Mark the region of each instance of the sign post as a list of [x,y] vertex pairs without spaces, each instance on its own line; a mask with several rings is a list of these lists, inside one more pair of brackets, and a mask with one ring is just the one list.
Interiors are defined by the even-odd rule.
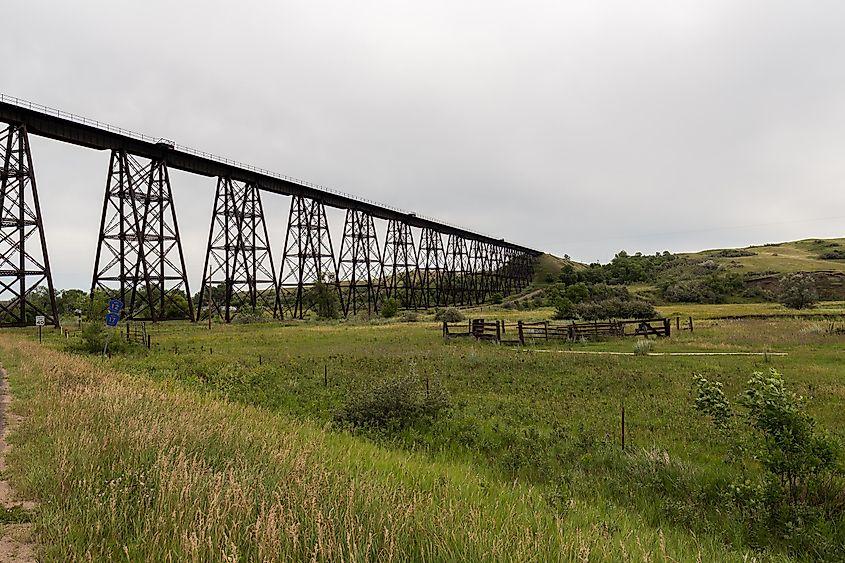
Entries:
[[[111,299],[108,304],[108,312],[105,318],[107,326],[112,328],[116,327],[120,319],[119,313],[124,306],[123,302],[119,299]],[[109,331],[105,342],[103,354],[105,356],[107,355],[107,351],[110,338],[114,331]]]
[[44,315],[39,315],[35,317],[35,323],[38,327],[39,343],[43,342],[42,341],[42,330],[45,325],[46,320]]

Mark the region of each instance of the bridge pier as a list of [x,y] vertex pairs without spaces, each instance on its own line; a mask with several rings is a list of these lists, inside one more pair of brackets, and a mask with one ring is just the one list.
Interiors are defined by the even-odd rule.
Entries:
[[[205,261],[202,285],[199,292],[196,317],[200,321],[204,310],[206,317],[215,314],[229,323],[237,315],[248,311],[255,315],[269,310],[275,318],[277,314],[278,287],[260,193],[256,184],[252,183],[235,181],[227,177],[220,177],[218,181]],[[211,309],[207,306],[211,291]]]
[[417,306],[425,309],[442,304],[443,290],[442,282],[444,271],[445,254],[441,234],[433,228],[422,228],[420,242],[417,257],[417,267],[418,281],[417,285],[418,295],[416,302]]
[[454,306],[460,306],[465,304],[467,299],[468,279],[469,272],[466,240],[461,236],[454,234],[449,234],[447,240],[445,259],[446,271],[444,283],[445,302]]
[[306,293],[318,280],[331,286],[331,291],[337,291],[336,278],[337,273],[324,203],[301,196],[292,196],[291,204],[280,274],[279,293],[280,293],[279,310],[282,317],[286,314],[292,318],[303,318],[305,313],[313,307],[312,297]]
[[379,296],[383,273],[383,266],[373,216],[360,210],[347,209],[343,235],[339,254],[337,283],[340,290],[344,317],[366,310],[370,314],[377,312],[380,307]]
[[[48,255],[27,130],[24,125],[10,124],[0,135],[0,215],[0,326],[29,326],[34,324],[36,315],[45,316],[45,323],[58,327],[59,319]],[[45,281],[47,285],[47,296],[37,296],[32,293]],[[30,238],[34,244],[26,244]]]
[[136,320],[193,319],[193,304],[189,288],[167,166],[163,160],[155,159],[145,163],[123,150],[112,150],[91,289],[91,300],[99,289],[109,298],[120,298],[125,306],[123,318]]
[[389,219],[383,251],[383,291],[385,298],[391,298],[398,299],[402,307],[408,309],[417,309],[417,303],[416,279],[417,259],[412,230],[408,224],[396,219]]

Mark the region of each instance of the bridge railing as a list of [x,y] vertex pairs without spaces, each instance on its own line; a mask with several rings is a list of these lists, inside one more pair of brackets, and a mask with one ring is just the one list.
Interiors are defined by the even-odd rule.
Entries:
[[413,215],[425,220],[474,233],[487,238],[496,238],[484,233],[469,230],[463,227],[427,216],[421,215],[393,206],[365,198],[312,182],[300,179],[203,151],[172,142],[168,139],[153,137],[106,123],[6,94],[0,93],[0,101],[70,121],[121,135],[145,142],[155,144],[161,142],[166,142],[176,150],[223,164],[236,167],[296,184],[339,195],[352,200],[380,207],[408,215]]

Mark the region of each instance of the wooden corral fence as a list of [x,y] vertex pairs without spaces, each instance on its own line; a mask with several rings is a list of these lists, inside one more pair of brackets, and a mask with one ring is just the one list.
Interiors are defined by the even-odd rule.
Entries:
[[126,322],[125,327],[125,337],[127,341],[137,343],[148,348],[151,348],[151,335],[147,333],[145,322]]
[[471,319],[465,323],[451,323],[443,322],[442,331],[444,337],[473,337],[479,340],[486,340],[504,343],[525,344],[526,340],[563,340],[568,341],[587,340],[611,337],[639,336],[646,338],[650,336],[661,337],[671,337],[671,319],[665,318],[622,321],[604,321],[557,323],[548,321],[534,322],[519,321],[509,324],[502,320]]

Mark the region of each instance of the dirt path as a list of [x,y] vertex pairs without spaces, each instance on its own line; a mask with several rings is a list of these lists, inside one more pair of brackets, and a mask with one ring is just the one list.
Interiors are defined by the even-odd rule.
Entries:
[[[10,428],[19,422],[20,418],[10,414],[8,408],[11,401],[11,397],[8,391],[8,383],[6,371],[0,367],[0,505],[7,510],[17,506],[29,512],[36,507],[32,501],[20,500],[3,476],[6,469],[6,456],[9,446],[6,439]],[[0,563],[26,563],[35,562],[35,548],[32,538],[32,523],[0,523]]]

